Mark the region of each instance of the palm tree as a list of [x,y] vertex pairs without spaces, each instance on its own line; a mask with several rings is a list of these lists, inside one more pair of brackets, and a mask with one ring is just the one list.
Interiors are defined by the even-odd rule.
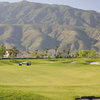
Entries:
[[13,46],[12,48],[14,57],[16,57],[19,52],[19,51],[16,46]]
[[9,49],[8,52],[9,53],[9,57],[11,57],[12,53],[12,49]]
[[68,57],[69,57],[70,51],[70,47],[69,49],[68,47],[67,52]]
[[35,55],[39,54],[38,53],[38,49],[35,50]]
[[46,57],[48,53],[48,50],[50,49],[46,48],[45,49]]
[[19,51],[16,46],[13,46],[12,48],[8,50],[10,58],[12,55],[12,57],[16,57],[19,52]]
[[66,50],[64,49],[62,51],[65,55]]
[[39,56],[39,50],[37,49],[33,52],[32,56],[35,56],[37,59]]
[[53,49],[55,49],[55,56],[57,57],[58,46],[57,46]]
[[66,57],[66,53],[65,55],[66,51],[64,48],[62,51],[62,56],[65,57]]

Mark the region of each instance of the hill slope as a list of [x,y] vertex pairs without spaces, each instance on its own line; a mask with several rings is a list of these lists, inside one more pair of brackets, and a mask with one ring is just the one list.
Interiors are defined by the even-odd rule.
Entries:
[[24,50],[29,49],[27,50],[32,51],[35,49],[53,48],[57,45],[58,45],[60,50],[61,49],[71,48],[72,51],[75,51],[83,49],[95,49],[96,51],[100,51],[100,13],[98,13],[94,11],[86,11],[69,7],[68,6],[56,5],[51,5],[35,3],[28,2],[24,1],[25,2],[13,3],[0,3],[0,43],[1,43],[5,44],[8,48],[12,45],[15,45],[20,49]]

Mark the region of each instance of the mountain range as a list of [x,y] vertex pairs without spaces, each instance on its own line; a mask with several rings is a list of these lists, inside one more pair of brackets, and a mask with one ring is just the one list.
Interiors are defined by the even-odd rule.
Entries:
[[60,5],[55,5],[35,3],[33,2],[22,1],[22,2],[13,3],[3,2],[0,3],[0,44],[4,44],[7,48],[9,48],[14,45],[18,47],[19,50],[27,50],[32,52],[33,51],[36,49],[42,50],[46,48],[51,49],[57,46],[59,46],[59,49],[65,49],[70,48],[72,52],[75,52],[81,50],[88,50],[93,49],[98,52],[100,51],[100,13],[95,11],[88,11],[80,9],[73,8],[68,6]]

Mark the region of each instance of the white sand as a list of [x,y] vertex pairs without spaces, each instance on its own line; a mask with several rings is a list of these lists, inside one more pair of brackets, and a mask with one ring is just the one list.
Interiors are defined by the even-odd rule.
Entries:
[[89,64],[93,64],[92,65],[94,64],[97,65],[100,65],[100,63],[98,62],[89,62]]

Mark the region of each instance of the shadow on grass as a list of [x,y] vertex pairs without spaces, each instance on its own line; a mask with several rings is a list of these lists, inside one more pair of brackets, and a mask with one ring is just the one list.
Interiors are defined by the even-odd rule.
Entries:
[[5,90],[7,91],[3,90],[5,91],[0,91],[0,100],[53,100],[49,98],[38,94],[30,93],[23,92],[19,91],[14,91],[10,90],[12,91],[8,90],[9,91]]
[[50,59],[47,61],[58,61],[55,59]]

